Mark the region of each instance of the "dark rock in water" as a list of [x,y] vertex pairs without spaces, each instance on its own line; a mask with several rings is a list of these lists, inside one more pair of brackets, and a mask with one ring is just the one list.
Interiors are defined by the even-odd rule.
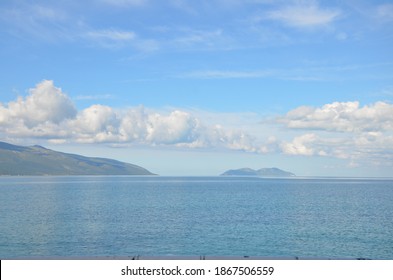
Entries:
[[0,142],[0,175],[88,175],[156,175],[139,166],[110,159],[103,158],[87,157],[75,154],[64,153],[51,150],[38,145],[26,147],[9,144],[4,142]]
[[240,168],[242,169],[229,170],[220,175],[223,176],[250,176],[271,177],[294,177],[295,175],[296,174],[282,170],[278,168],[264,168],[257,170],[256,170],[249,168]]

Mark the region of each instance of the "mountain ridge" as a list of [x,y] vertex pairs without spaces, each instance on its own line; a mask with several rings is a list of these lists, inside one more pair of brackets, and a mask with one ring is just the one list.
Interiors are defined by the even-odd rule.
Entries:
[[30,146],[19,146],[0,141],[0,175],[21,176],[38,175],[36,176],[49,175],[138,175],[155,175],[146,169],[140,166],[111,159],[98,157],[88,157],[76,154],[66,153],[55,151],[38,145]]

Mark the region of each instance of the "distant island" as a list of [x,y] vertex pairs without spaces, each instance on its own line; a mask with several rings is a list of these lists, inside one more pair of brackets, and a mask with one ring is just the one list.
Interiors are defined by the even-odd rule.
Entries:
[[59,152],[45,148],[41,146],[18,146],[3,142],[0,142],[0,175],[21,176],[38,175],[156,175],[145,169],[139,166],[110,159],[104,158],[87,157],[79,155]]
[[264,168],[257,170],[256,170],[249,168],[243,168],[239,169],[229,170],[220,175],[222,176],[250,176],[271,177],[292,177],[296,176],[296,175],[290,172],[285,171],[278,168]]

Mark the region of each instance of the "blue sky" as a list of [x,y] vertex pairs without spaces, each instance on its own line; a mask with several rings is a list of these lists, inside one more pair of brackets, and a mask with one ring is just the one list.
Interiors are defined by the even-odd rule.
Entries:
[[257,168],[277,166],[300,175],[339,176],[393,176],[393,6],[392,1],[316,1],[222,0],[198,1],[172,0],[164,1],[142,0],[36,1],[16,1],[0,2],[0,140],[19,144],[39,144],[58,150],[94,156],[107,156],[141,165],[160,175],[216,175],[230,168],[252,167]]

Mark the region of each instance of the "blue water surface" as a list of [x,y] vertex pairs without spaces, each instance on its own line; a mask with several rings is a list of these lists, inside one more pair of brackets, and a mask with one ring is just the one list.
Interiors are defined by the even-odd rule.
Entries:
[[296,256],[322,258],[354,258],[393,259],[393,180],[351,179],[271,179],[234,177],[88,176],[73,177],[0,177],[0,258],[134,256],[138,255],[153,256],[189,256],[193,255],[230,256]]

